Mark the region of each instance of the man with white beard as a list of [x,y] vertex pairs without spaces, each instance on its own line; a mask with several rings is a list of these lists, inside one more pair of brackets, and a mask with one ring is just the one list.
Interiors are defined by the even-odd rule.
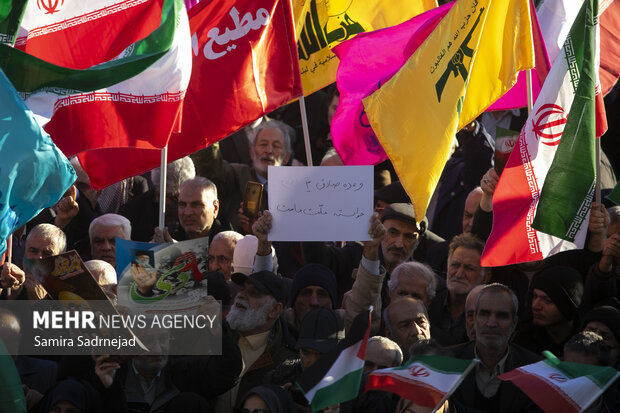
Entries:
[[242,397],[252,388],[262,383],[263,376],[286,359],[293,359],[296,353],[294,341],[288,332],[286,325],[280,318],[283,306],[287,299],[283,280],[274,273],[267,271],[260,271],[248,276],[241,273],[232,274],[232,280],[241,287],[226,318],[231,329],[238,337],[237,342],[242,354],[243,366],[239,379],[239,385],[217,398],[214,412],[230,412],[236,404],[238,396]]

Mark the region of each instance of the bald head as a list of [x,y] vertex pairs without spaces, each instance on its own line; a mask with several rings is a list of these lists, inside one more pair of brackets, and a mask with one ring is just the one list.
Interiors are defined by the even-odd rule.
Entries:
[[482,197],[483,193],[482,189],[480,187],[476,187],[471,191],[466,199],[465,204],[463,215],[462,224],[462,228],[463,232],[471,232],[473,221],[473,217]]

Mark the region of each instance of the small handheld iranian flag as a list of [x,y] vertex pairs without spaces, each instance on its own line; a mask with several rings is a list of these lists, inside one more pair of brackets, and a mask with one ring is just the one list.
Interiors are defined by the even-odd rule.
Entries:
[[405,365],[397,367],[377,370],[369,375],[366,386],[365,391],[372,390],[388,391],[410,400],[416,404],[424,407],[435,408],[446,400],[460,384],[472,368],[477,364],[479,360],[464,360],[441,356],[431,355],[422,355],[410,359]]
[[587,408],[620,376],[620,372],[610,367],[605,367],[566,362],[561,362],[549,352],[545,352],[547,359],[536,363],[521,367],[503,374],[498,377],[505,381],[511,381],[547,413],[575,413],[582,412]]
[[493,194],[493,229],[486,244],[481,261],[483,266],[500,266],[543,259],[558,252],[583,247],[587,233],[590,208],[595,190],[596,164],[595,159],[596,137],[602,135],[607,127],[598,78],[598,1],[586,0],[571,28],[568,36],[546,79],[539,96],[529,116]]
[[370,311],[365,311],[356,316],[345,338],[335,348],[325,355],[305,371],[298,380],[296,384],[301,389],[311,406],[313,412],[343,402],[353,399],[358,396],[366,354],[366,350],[370,329]]

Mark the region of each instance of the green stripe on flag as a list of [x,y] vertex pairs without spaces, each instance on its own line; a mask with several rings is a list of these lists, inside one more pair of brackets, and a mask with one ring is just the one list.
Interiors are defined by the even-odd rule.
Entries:
[[618,183],[611,193],[606,197],[617,205],[620,205],[620,183]]
[[162,10],[162,20],[159,27],[148,36],[132,45],[133,49],[129,56],[103,63],[84,70],[71,69],[51,64],[4,44],[0,44],[0,67],[19,92],[32,93],[45,88],[59,88],[86,92],[101,89],[124,81],[138,74],[154,63],[168,51],[172,44],[176,27],[179,21],[178,15],[183,11],[184,5],[182,0],[165,0]]
[[542,232],[573,242],[580,228],[588,217],[594,192],[595,168],[595,89],[596,82],[595,71],[595,36],[594,17],[598,12],[598,2],[594,1],[591,8],[589,2],[585,2],[576,19],[564,47],[572,84],[575,85],[575,76],[579,76],[577,89],[560,142],[542,189],[535,218],[531,226]]
[[586,377],[599,387],[602,388],[617,376],[618,372],[617,370],[611,367],[607,367],[568,362],[561,361],[550,352],[542,352],[547,358],[543,361],[550,366],[559,370],[572,380],[578,377]]
[[356,398],[359,393],[359,388],[363,371],[363,369],[359,369],[345,375],[339,380],[328,386],[319,389],[315,394],[311,402],[312,411],[315,412],[326,407]]
[[16,39],[20,27],[20,23],[25,12],[28,1],[26,0],[15,0],[11,1],[0,1],[0,43],[5,43],[11,45],[13,45]]
[[428,368],[436,372],[449,375],[452,374],[462,374],[472,362],[471,360],[464,360],[448,357],[433,355],[422,355],[413,357],[403,365],[398,367],[393,368],[393,370],[405,370],[415,363],[422,363]]

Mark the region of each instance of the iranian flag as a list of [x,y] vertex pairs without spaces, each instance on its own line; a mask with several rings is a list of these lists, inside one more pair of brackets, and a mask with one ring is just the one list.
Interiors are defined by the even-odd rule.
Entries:
[[[0,16],[0,37],[7,43],[14,43],[14,47],[4,44],[0,45],[0,66],[58,146],[68,156],[109,148],[139,148],[158,149],[164,147],[173,131],[180,131],[182,105],[191,74],[191,44],[187,14],[182,0],[101,0],[77,1],[39,0],[27,2],[15,1],[7,5],[6,12]],[[145,171],[131,171],[135,175]]]
[[435,408],[449,397],[460,384],[478,361],[474,360],[464,360],[441,356],[431,355],[422,355],[410,359],[405,365],[397,367],[377,370],[370,374],[367,381],[365,391],[372,390],[388,391],[410,400],[417,405],[430,408]]
[[521,367],[503,374],[498,377],[505,381],[511,381],[529,397],[543,410],[548,413],[575,413],[582,412],[590,406],[620,376],[620,372],[611,367],[605,367],[560,361],[550,353],[546,352],[547,359],[536,363]]
[[358,396],[366,354],[366,350],[370,329],[370,311],[365,311],[356,316],[345,338],[333,350],[326,354],[310,367],[301,375],[296,384],[301,389],[314,412],[329,406],[353,399]]
[[595,139],[604,133],[607,127],[598,77],[598,1],[588,0],[583,3],[560,53],[555,60],[538,98],[522,130],[518,141],[500,178],[493,197],[493,228],[482,257],[482,266],[499,266],[543,259],[560,251],[584,247],[595,184]]

